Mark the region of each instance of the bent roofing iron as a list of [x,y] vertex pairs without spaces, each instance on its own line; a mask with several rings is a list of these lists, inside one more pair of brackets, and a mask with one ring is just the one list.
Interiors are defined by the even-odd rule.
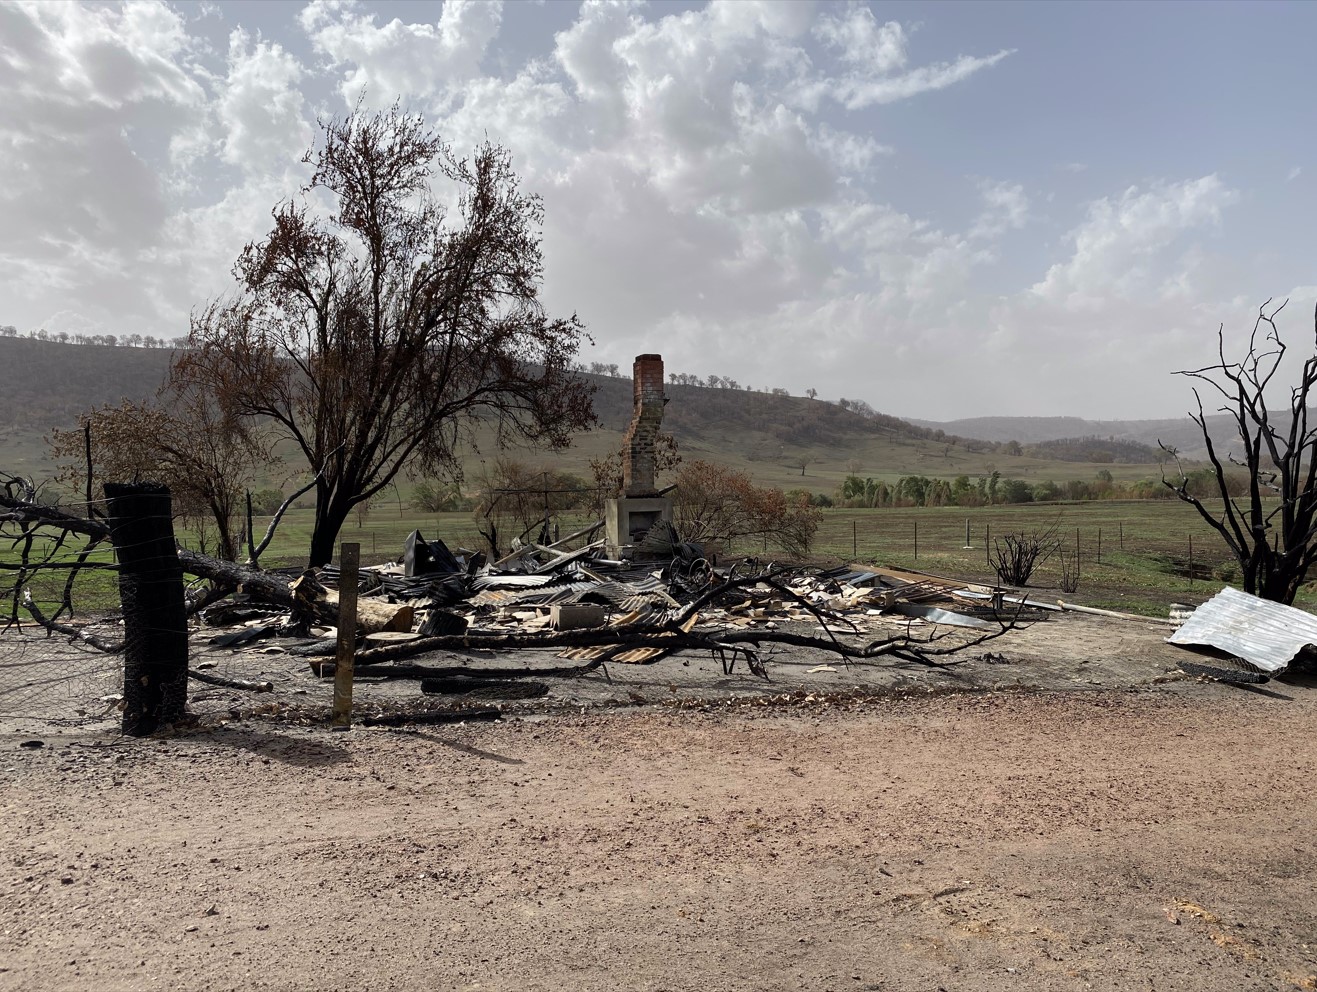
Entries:
[[1167,641],[1180,646],[1203,645],[1213,647],[1245,660],[1264,672],[1273,673],[1286,668],[1300,651],[1310,645],[1317,645],[1317,617],[1302,610],[1265,600],[1228,587],[1197,609]]

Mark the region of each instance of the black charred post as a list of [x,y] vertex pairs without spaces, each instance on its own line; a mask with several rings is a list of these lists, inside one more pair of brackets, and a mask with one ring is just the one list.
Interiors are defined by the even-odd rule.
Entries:
[[165,486],[153,483],[131,484],[105,483],[112,540],[119,565],[119,583],[125,630],[123,733],[142,737],[184,717],[188,676],[188,644],[183,575],[172,528],[170,492]]

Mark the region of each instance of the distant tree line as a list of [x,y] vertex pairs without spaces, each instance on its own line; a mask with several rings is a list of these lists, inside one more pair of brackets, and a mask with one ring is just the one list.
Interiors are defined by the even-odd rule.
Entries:
[[[894,483],[851,475],[844,480],[833,499],[823,496],[815,497],[815,505],[836,505],[852,508],[951,506],[973,507],[991,505],[1115,499],[1166,499],[1175,498],[1158,477],[1129,481],[1116,481],[1108,470],[1101,469],[1093,480],[1047,481],[1033,483],[1023,480],[1004,477],[999,470],[973,479],[965,474],[951,480],[921,476],[903,476]],[[1185,482],[1191,493],[1204,497],[1216,496],[1217,481],[1214,469],[1205,468],[1187,473]],[[1247,473],[1226,473],[1225,483],[1232,496],[1248,492],[1249,481]]]
[[[668,381],[670,385],[692,386],[713,389],[742,390],[748,392],[756,392],[777,396],[790,397],[789,390],[779,387],[754,387],[748,384],[743,386],[733,378],[716,374],[704,376],[689,373],[669,372]],[[617,363],[592,362],[588,364],[581,363],[576,366],[577,371],[612,378],[626,378],[630,372],[623,372]],[[817,394],[812,389],[810,394]]]
[[63,344],[142,348],[166,348],[179,349],[187,347],[188,342],[186,337],[177,337],[168,339],[134,333],[129,335],[99,334],[87,335],[62,332],[49,332],[44,329],[32,330],[25,335],[12,325],[0,325],[0,337],[25,337],[32,340],[47,341]]

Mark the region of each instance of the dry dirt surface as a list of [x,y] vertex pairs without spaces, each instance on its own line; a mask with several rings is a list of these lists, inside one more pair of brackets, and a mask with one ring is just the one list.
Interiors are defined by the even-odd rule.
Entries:
[[22,734],[0,735],[0,989],[645,990],[1198,990],[1317,989],[1317,703],[1313,688],[1276,683],[1257,691],[1183,680],[1139,689],[922,695],[915,690],[860,704],[610,710],[437,728],[330,730],[251,720],[139,742],[81,729],[24,749]]

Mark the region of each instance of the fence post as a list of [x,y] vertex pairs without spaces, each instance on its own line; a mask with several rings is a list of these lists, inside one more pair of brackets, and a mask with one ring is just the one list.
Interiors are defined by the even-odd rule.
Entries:
[[1081,567],[1080,562],[1081,557],[1080,552],[1080,530],[1077,526],[1075,534],[1075,545],[1076,581],[1080,578]]
[[971,526],[970,519],[966,517],[965,528],[965,542],[964,549],[967,550],[972,549],[971,540]]
[[917,562],[918,556],[918,523],[916,519],[914,523],[913,552],[913,560]]
[[1100,526],[1097,531],[1096,560],[1098,564],[1101,564],[1102,533]]
[[142,737],[181,719],[185,714],[188,674],[188,641],[183,578],[172,526],[169,488],[156,483],[123,484],[106,483],[104,487],[108,508],[111,536],[119,566],[119,588],[124,620],[124,690],[123,733]]
[[351,726],[351,715],[357,618],[358,578],[360,547],[359,543],[342,543],[340,551],[339,598],[339,615],[332,720],[333,727],[347,729]]
[[853,552],[852,557],[854,559],[858,557],[857,528],[857,522],[854,518],[852,521]]
[[991,551],[990,528],[990,524],[985,524],[985,538],[984,542],[985,550],[985,561],[988,566],[991,567]]
[[1192,589],[1194,581],[1194,561],[1192,535],[1188,536],[1188,563],[1189,587]]

